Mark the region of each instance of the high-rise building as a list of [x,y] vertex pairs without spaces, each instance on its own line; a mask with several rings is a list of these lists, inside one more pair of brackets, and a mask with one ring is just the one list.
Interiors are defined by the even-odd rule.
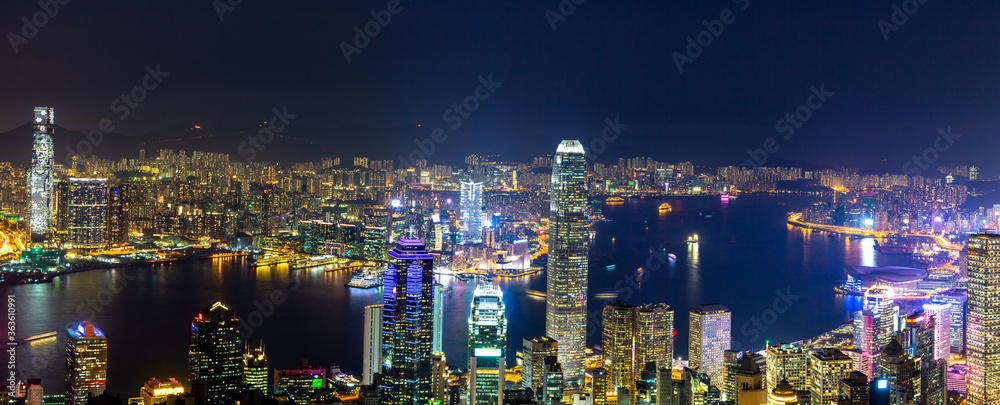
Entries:
[[548,337],[538,337],[534,338],[525,338],[523,341],[522,358],[522,387],[531,389],[535,392],[539,392],[544,387],[545,369],[545,359],[548,357],[556,357],[558,352],[558,342]]
[[67,242],[73,246],[86,247],[103,247],[107,242],[108,220],[108,190],[107,179],[99,178],[70,178],[69,182],[68,199],[68,233]]
[[498,286],[491,284],[479,284],[475,290],[469,320],[469,365],[469,405],[495,404],[503,401],[507,331],[507,324],[502,292]]
[[950,359],[951,348],[950,343],[950,329],[952,312],[950,303],[928,303],[923,306],[925,318],[932,318],[934,330],[934,360],[946,360]]
[[879,367],[880,371],[878,374],[889,382],[891,402],[895,404],[905,404],[912,403],[916,398],[919,391],[920,375],[916,360],[903,350],[902,346],[897,339],[892,339],[889,344],[880,355]]
[[751,353],[745,351],[739,358],[739,365],[733,372],[734,394],[729,400],[738,405],[757,405],[764,404],[767,399],[767,392],[764,387],[763,378],[763,372]]
[[144,385],[140,391],[140,397],[142,400],[142,405],[149,405],[166,404],[170,396],[180,396],[184,394],[185,390],[182,384],[174,378],[164,381],[157,380],[156,378],[150,378]]
[[446,358],[444,352],[435,352],[432,356],[431,398],[431,400],[439,401],[440,404],[444,404],[448,398],[449,373]]
[[33,146],[32,163],[28,173],[28,191],[29,195],[28,216],[29,225],[32,241],[43,241],[49,234],[55,207],[54,194],[54,146],[53,142],[54,126],[54,108],[38,106],[34,108],[33,137]]
[[73,329],[67,329],[66,394],[65,400],[67,405],[81,405],[85,404],[89,395],[100,395],[106,387],[108,354],[107,340],[103,332],[88,322],[81,322]]
[[709,376],[713,385],[721,386],[723,378],[723,363],[724,351],[731,349],[731,313],[725,306],[716,303],[700,305],[691,310],[689,320],[689,364],[692,369]]
[[128,206],[125,202],[122,187],[112,187],[108,189],[107,230],[107,242],[110,244],[119,244],[127,242],[128,238]]
[[846,400],[845,405],[869,405],[869,380],[867,375],[857,371],[852,371],[847,378],[840,380],[839,396],[842,400]]
[[417,239],[400,239],[389,253],[389,264],[384,273],[382,341],[382,377],[380,401],[382,405],[409,405],[427,402],[430,395],[433,334],[433,256],[428,252],[424,243]]
[[795,390],[787,380],[781,380],[775,387],[775,388],[768,391],[767,405],[777,405],[798,404],[798,396]]
[[460,182],[460,200],[462,232],[462,240],[466,243],[475,243],[482,240],[482,226],[481,214],[483,203],[483,183],[470,180]]
[[821,350],[813,352],[810,359],[810,384],[811,404],[820,405],[828,405],[837,401],[839,397],[840,387],[840,381],[849,377],[853,367],[853,360],[838,349],[826,348]]
[[775,390],[782,381],[787,381],[794,391],[806,391],[810,390],[809,375],[809,360],[811,356],[809,352],[790,344],[782,344],[768,347],[765,353],[766,361],[766,388],[769,393]]
[[222,303],[217,301],[203,310],[193,319],[191,329],[191,344],[189,352],[189,383],[199,382],[205,385],[207,405],[217,405],[228,404],[237,393],[240,385],[243,381],[242,370],[243,347],[240,334],[240,322],[233,311]]
[[615,391],[619,388],[626,388],[634,392],[635,341],[634,337],[635,329],[635,307],[620,301],[607,304],[603,313],[603,365],[608,375],[608,387],[609,391]]
[[968,272],[967,357],[967,371],[966,380],[968,395],[967,400],[969,405],[1000,404],[1000,234],[977,234],[969,237],[968,252]]
[[893,299],[894,294],[891,288],[877,286],[868,289],[865,293],[864,298],[864,310],[872,313],[874,320],[874,330],[872,334],[872,338],[874,345],[871,351],[873,357],[877,357],[880,352],[887,346],[894,336],[895,322],[896,323]]
[[279,396],[283,398],[287,398],[288,402],[300,405],[310,405],[312,394],[317,390],[326,388],[326,369],[311,367],[303,360],[303,364],[300,368],[284,369],[276,369],[274,372],[274,382],[273,384],[275,396]]
[[24,393],[21,395],[25,397],[25,405],[44,405],[44,390],[39,379],[27,379],[26,383],[22,385]]
[[364,308],[363,357],[362,385],[370,385],[374,383],[374,374],[381,372],[382,356],[382,337],[383,305],[369,305]]
[[255,349],[248,349],[244,352],[242,369],[243,377],[243,383],[252,390],[259,390],[265,395],[270,395],[269,384],[269,366],[267,357],[262,346]]
[[435,284],[434,288],[433,329],[432,351],[435,353],[443,353],[442,343],[443,335],[443,301],[444,289],[442,284]]
[[673,355],[674,312],[670,306],[664,303],[644,304],[636,308],[635,323],[635,365],[642,366],[648,363],[655,363],[657,368],[662,367],[672,367]]
[[565,384],[578,385],[584,374],[584,353],[587,323],[586,315],[588,260],[587,176],[585,152],[582,144],[575,140],[565,140],[559,145],[554,160],[550,196],[549,253],[547,276],[546,335],[558,341],[558,359],[565,373]]

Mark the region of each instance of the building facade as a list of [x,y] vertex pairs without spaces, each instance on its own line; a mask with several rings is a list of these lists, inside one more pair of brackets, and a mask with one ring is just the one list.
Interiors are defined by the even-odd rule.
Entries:
[[380,403],[384,405],[409,405],[426,403],[431,393],[431,369],[433,337],[433,297],[434,293],[433,256],[428,252],[424,243],[417,239],[400,239],[389,253],[389,264],[383,276],[382,375]]
[[505,387],[505,371],[507,324],[502,292],[498,286],[491,284],[479,284],[475,290],[469,320],[469,370],[468,381],[469,405],[497,404],[503,401],[503,391]]
[[28,174],[28,191],[29,195],[28,216],[29,225],[32,241],[42,241],[49,235],[55,206],[54,195],[54,146],[53,142],[54,126],[54,108],[38,106],[34,108],[32,162]]
[[240,322],[233,311],[222,303],[217,301],[202,311],[193,319],[191,329],[191,344],[189,352],[189,385],[198,382],[205,384],[207,405],[228,404],[238,392],[240,385],[243,381],[243,346],[240,334]]
[[967,369],[966,380],[969,405],[983,405],[1000,403],[1000,234],[978,234],[970,236],[968,248],[968,274],[967,355]]
[[89,395],[96,396],[102,394],[106,386],[108,350],[107,340],[103,332],[88,322],[81,322],[73,329],[67,329],[66,399],[66,405],[81,405],[85,404]]
[[720,304],[705,304],[698,306],[691,310],[689,320],[689,360],[690,368],[700,373],[707,374],[711,379],[713,385],[722,386],[723,368],[724,351],[731,349],[731,312],[724,306]]

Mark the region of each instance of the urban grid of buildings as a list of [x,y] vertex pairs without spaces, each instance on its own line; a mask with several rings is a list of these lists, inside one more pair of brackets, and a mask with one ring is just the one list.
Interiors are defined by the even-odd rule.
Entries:
[[[382,288],[382,304],[363,307],[363,337],[361,379],[304,362],[300,368],[271,370],[263,343],[253,348],[240,337],[241,319],[224,302],[212,302],[192,319],[187,379],[151,378],[128,403],[147,405],[309,404],[589,404],[684,405],[891,404],[895,405],[1000,404],[1000,236],[997,232],[1000,206],[963,208],[967,198],[990,191],[974,166],[939,167],[940,176],[866,175],[847,169],[809,170],[776,167],[703,169],[689,163],[667,164],[646,158],[620,159],[617,164],[590,163],[579,140],[563,140],[553,155],[539,156],[530,163],[503,162],[496,156],[467,156],[464,168],[416,162],[415,167],[396,168],[393,161],[331,158],[284,167],[275,164],[234,162],[225,154],[163,150],[133,159],[73,158],[71,167],[54,164],[54,109],[36,106],[31,167],[0,164],[0,207],[4,216],[3,281],[32,282],[74,269],[228,254],[247,256],[252,266],[339,266],[356,271],[352,285]],[[811,230],[879,238],[884,248],[921,258],[929,269],[850,267],[841,293],[862,296],[864,305],[846,325],[815,339],[769,345],[758,353],[733,348],[732,311],[721,303],[698,304],[689,314],[687,359],[675,353],[675,312],[668,303],[631,304],[614,300],[601,309],[600,349],[587,348],[588,248],[591,225],[603,219],[602,207],[631,198],[665,195],[711,195],[726,199],[747,193],[811,193],[826,198],[789,217],[789,223]],[[16,391],[2,390],[0,400],[31,405],[82,404],[116,400],[105,395],[109,355],[115,348],[97,325],[82,322],[66,332],[66,374],[64,391],[34,378],[19,382]],[[545,269],[547,278],[545,334],[508,345],[505,294],[491,279],[532,274]],[[468,364],[449,366],[442,349],[442,276],[477,280],[468,315]],[[517,362],[506,362],[512,348]]]

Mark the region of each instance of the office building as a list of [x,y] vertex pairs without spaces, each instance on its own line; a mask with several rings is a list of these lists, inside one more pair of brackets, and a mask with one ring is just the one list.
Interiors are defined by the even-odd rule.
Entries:
[[362,385],[370,385],[374,383],[374,374],[381,372],[382,356],[382,337],[383,305],[369,305],[364,308],[363,356],[362,371]]
[[809,372],[809,363],[811,355],[809,351],[797,347],[791,344],[784,343],[782,344],[768,347],[765,352],[766,364],[765,378],[767,391],[770,392],[777,388],[778,384],[782,381],[787,381],[794,391],[810,391]]
[[787,380],[781,380],[775,387],[775,388],[768,391],[767,404],[770,405],[781,405],[798,404],[798,396],[795,389],[792,386]]
[[262,346],[255,349],[248,349],[244,352],[243,361],[243,382],[250,390],[259,390],[265,395],[269,395],[271,391],[269,389],[269,366],[267,357]]
[[23,392],[22,395],[25,399],[25,405],[44,405],[44,390],[39,379],[32,379],[28,378],[26,383],[22,383],[22,388]]
[[967,369],[966,380],[968,395],[968,405],[1000,404],[1000,234],[977,234],[969,237],[968,252],[968,313],[966,322],[967,326]]
[[475,290],[469,320],[469,389],[469,405],[495,404],[502,402],[505,382],[505,370],[507,327],[503,294],[498,286],[491,284],[479,284]]
[[103,247],[107,242],[108,220],[108,190],[107,179],[91,178],[71,178],[68,182],[67,206],[68,210],[68,234],[66,242],[75,247]]
[[874,328],[872,334],[873,347],[871,349],[872,357],[877,357],[880,352],[887,346],[894,336],[896,322],[893,298],[894,293],[891,288],[876,286],[868,289],[864,295],[864,311],[870,312],[873,316]]
[[481,217],[483,202],[483,183],[470,180],[460,182],[460,199],[462,234],[462,239],[463,243],[477,243],[482,241],[482,231],[483,225]]
[[606,305],[603,312],[603,367],[607,371],[609,391],[615,391],[619,388],[625,388],[634,393],[634,386],[636,379],[634,367],[635,367],[635,307],[619,301],[615,301]]
[[408,405],[427,402],[430,395],[433,334],[433,302],[434,298],[433,257],[427,250],[425,244],[417,239],[400,239],[389,253],[389,263],[383,275],[382,376],[380,401],[382,405]]
[[556,357],[558,352],[558,342],[548,337],[537,337],[523,339],[522,358],[522,377],[521,386],[524,388],[529,388],[538,393],[544,386],[545,372],[545,359],[549,357]]
[[48,236],[51,229],[53,216],[55,208],[54,193],[54,145],[53,141],[54,127],[54,108],[38,106],[34,108],[32,160],[31,167],[28,172],[28,223],[32,241],[37,242],[42,241]]
[[446,403],[449,393],[448,388],[450,381],[446,356],[441,352],[432,353],[431,401],[435,400],[442,404]]
[[951,308],[953,307],[948,303],[928,303],[923,306],[925,319],[928,318],[933,319],[934,335],[934,349],[933,351],[935,360],[949,360],[951,351],[950,338],[950,329],[952,313]]
[[65,400],[67,405],[85,405],[88,395],[100,395],[105,389],[107,380],[108,342],[103,332],[88,322],[80,322],[75,328],[67,330],[66,352],[67,356],[66,371],[66,393]]
[[575,140],[565,140],[558,147],[554,160],[550,194],[549,247],[547,277],[546,320],[546,335],[558,341],[558,359],[565,373],[565,384],[578,385],[583,377],[587,321],[586,317],[588,260],[589,222],[587,214],[587,176],[585,152],[582,144]]
[[186,390],[180,382],[173,378],[163,381],[151,377],[144,385],[141,390],[140,395],[142,401],[142,405],[147,405],[166,404],[170,396],[183,396]]
[[840,390],[839,395],[842,401],[846,400],[845,405],[868,405],[869,401],[869,391],[870,385],[868,376],[858,371],[852,371],[847,378],[840,380]]
[[889,381],[890,388],[890,395],[893,403],[904,404],[909,403],[917,398],[919,391],[920,375],[917,360],[912,358],[903,348],[897,339],[892,339],[889,344],[880,355],[878,376]]
[[240,321],[232,310],[221,302],[217,301],[203,310],[193,319],[191,327],[191,344],[189,352],[189,384],[204,384],[207,405],[221,405],[230,403],[238,392],[240,385],[243,381],[242,369],[243,345],[240,334]]
[[708,375],[713,385],[720,386],[723,380],[723,363],[724,351],[731,349],[731,312],[721,304],[706,304],[698,306],[691,310],[689,320],[689,367],[698,372]]
[[125,200],[122,187],[109,187],[107,195],[108,206],[107,213],[107,230],[106,232],[108,244],[114,245],[126,243],[128,240],[128,205]]
[[837,349],[827,348],[813,352],[810,359],[810,389],[811,403],[818,405],[827,405],[838,400],[840,389],[840,381],[849,377],[853,367],[852,359]]
[[310,405],[312,394],[317,390],[326,388],[326,370],[322,368],[309,367],[304,361],[302,366],[298,368],[286,369],[277,369],[274,371],[273,384],[275,396],[282,397],[287,397],[291,403],[302,405]]
[[433,315],[433,329],[432,352],[437,353],[442,353],[443,351],[442,345],[443,331],[443,309],[444,289],[442,284],[434,284]]
[[654,304],[647,304],[636,307],[635,312],[635,346],[636,350],[635,365],[643,365],[654,362],[657,367],[672,367],[673,355],[674,313],[672,308],[663,302]]

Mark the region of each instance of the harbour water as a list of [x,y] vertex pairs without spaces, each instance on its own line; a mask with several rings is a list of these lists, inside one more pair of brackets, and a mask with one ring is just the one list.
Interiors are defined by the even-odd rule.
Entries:
[[[786,213],[818,200],[807,196],[748,196],[724,202],[717,197],[635,199],[604,207],[610,221],[596,225],[591,245],[588,345],[600,345],[600,310],[608,300],[593,295],[610,290],[621,291],[620,298],[630,303],[665,302],[675,309],[675,357],[687,359],[688,310],[701,303],[722,303],[733,311],[733,337],[738,347],[759,350],[768,342],[794,341],[815,336],[844,323],[846,314],[858,308],[857,298],[836,295],[831,288],[845,278],[844,265],[913,265],[901,257],[875,253],[871,241],[835,237],[786,225]],[[284,268],[250,271],[238,257],[212,260],[84,272],[60,276],[52,283],[10,287],[16,298],[18,338],[58,330],[59,336],[22,345],[18,351],[18,376],[40,378],[47,394],[62,392],[65,369],[65,327],[87,318],[104,331],[109,341],[108,392],[135,397],[147,378],[175,378],[186,383],[191,320],[201,310],[218,299],[231,306],[246,325],[252,347],[263,342],[272,368],[296,367],[305,359],[314,366],[340,365],[348,374],[361,375],[363,306],[380,303],[381,289],[346,289],[350,272],[324,272],[322,267],[291,272]],[[529,290],[545,291],[545,272],[531,276],[493,281],[504,289],[508,316],[508,363],[512,363],[523,338],[544,335],[545,299],[525,293]],[[444,277],[444,346],[449,364],[467,370],[467,320],[475,283]],[[697,246],[684,242],[695,233],[700,238]],[[668,201],[673,211],[661,212],[657,208]],[[669,252],[676,255],[676,262],[666,257]]]

